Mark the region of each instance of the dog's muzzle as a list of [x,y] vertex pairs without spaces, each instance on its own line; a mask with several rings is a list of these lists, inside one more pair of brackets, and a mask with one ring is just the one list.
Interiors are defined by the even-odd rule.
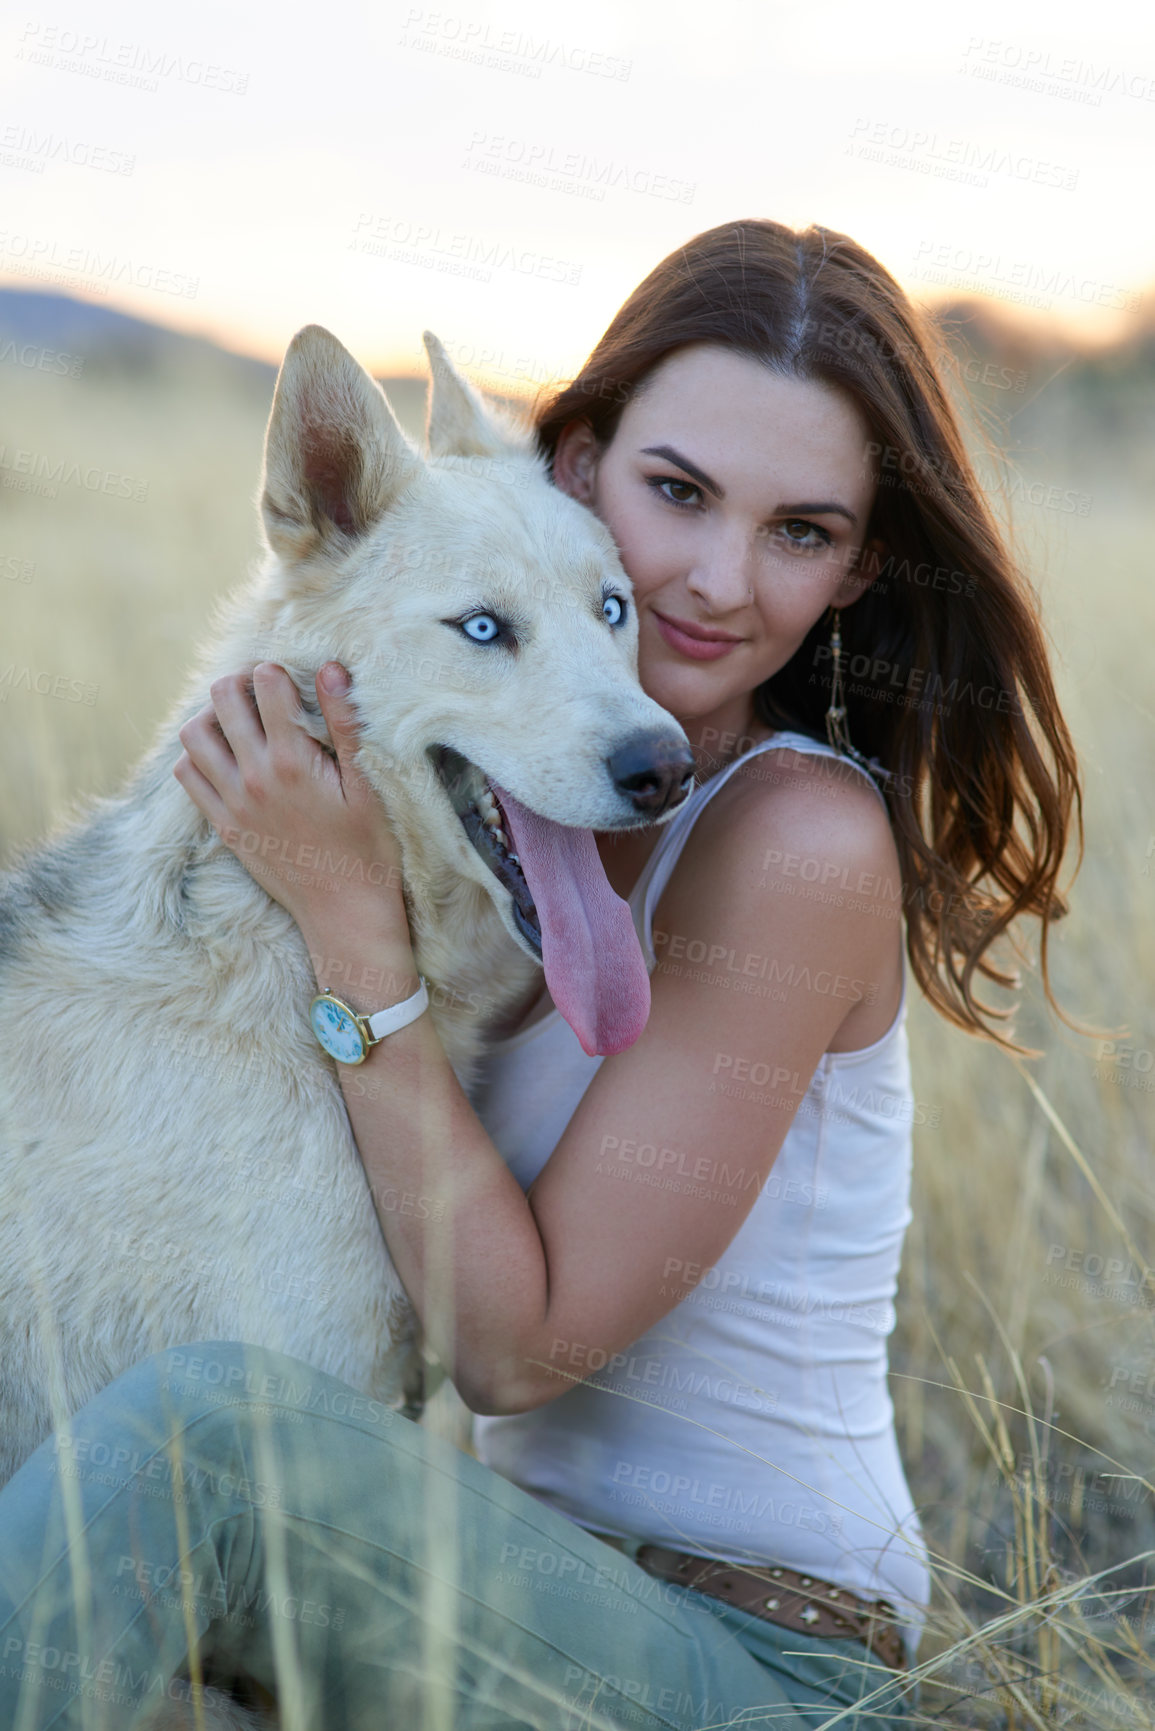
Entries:
[[695,766],[693,756],[688,744],[667,734],[645,732],[632,737],[605,761],[615,788],[629,799],[636,811],[656,820],[683,802],[692,790]]

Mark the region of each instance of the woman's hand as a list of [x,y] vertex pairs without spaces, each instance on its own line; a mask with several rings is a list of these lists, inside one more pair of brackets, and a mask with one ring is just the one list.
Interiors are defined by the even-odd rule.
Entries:
[[369,918],[373,930],[409,940],[401,888],[400,852],[380,798],[353,763],[359,740],[359,721],[346,695],[351,681],[338,662],[328,662],[317,675],[317,695],[336,754],[335,760],[300,727],[298,693],[285,668],[266,662],[213,682],[212,702],[181,728],[179,736],[185,750],[174,767],[174,776],[225,843],[267,893],[287,909],[307,937]]

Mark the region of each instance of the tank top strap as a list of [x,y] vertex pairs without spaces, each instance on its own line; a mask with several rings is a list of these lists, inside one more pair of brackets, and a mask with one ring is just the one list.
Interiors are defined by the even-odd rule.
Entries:
[[863,776],[887,809],[885,797],[873,775],[885,773],[877,763],[864,767],[824,742],[797,731],[783,730],[738,756],[720,772],[695,788],[665,827],[629,898],[637,932],[650,970],[657,964],[651,936],[653,914],[697,819],[708,802],[738,769],[753,758],[772,750],[789,749],[802,756],[825,756],[834,758]]

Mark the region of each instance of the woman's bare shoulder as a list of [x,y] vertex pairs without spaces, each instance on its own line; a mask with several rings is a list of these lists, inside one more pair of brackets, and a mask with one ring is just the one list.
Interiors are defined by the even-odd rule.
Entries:
[[775,954],[781,965],[807,966],[811,955],[836,953],[842,973],[871,987],[833,1037],[832,1050],[852,1050],[871,1043],[891,1026],[902,992],[902,888],[900,864],[887,810],[865,775],[841,759],[768,749],[739,766],[700,814],[653,914],[653,943],[659,958],[684,934],[700,927],[707,906],[724,906],[731,947],[745,955]]
[[887,808],[871,778],[847,760],[822,754],[803,754],[788,746],[758,752],[741,762],[700,815],[682,853],[688,867],[731,876],[737,864],[764,876],[796,878],[803,884],[854,886],[854,894],[869,896],[888,882],[893,894],[899,871],[898,856]]

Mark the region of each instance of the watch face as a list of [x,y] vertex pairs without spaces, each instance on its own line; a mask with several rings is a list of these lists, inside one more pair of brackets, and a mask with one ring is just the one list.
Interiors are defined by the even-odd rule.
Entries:
[[310,1016],[312,1027],[321,1046],[335,1059],[346,1064],[358,1063],[365,1057],[366,1047],[358,1025],[348,1010],[328,998],[318,997],[311,1005]]

